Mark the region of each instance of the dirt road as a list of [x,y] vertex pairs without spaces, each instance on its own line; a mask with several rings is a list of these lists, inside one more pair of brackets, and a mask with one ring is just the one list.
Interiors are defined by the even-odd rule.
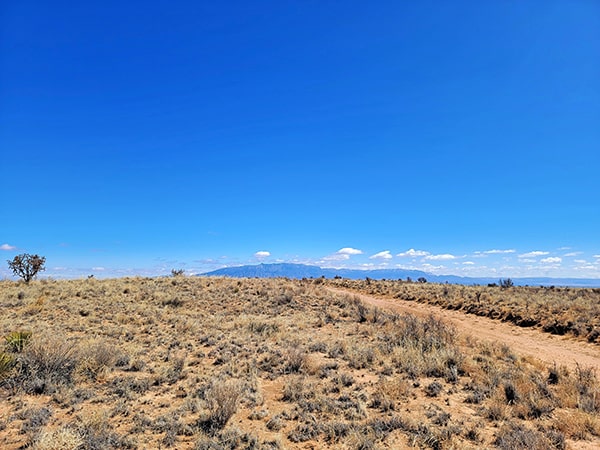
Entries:
[[598,345],[575,340],[564,336],[552,335],[533,328],[524,328],[485,317],[466,314],[459,311],[444,309],[438,306],[397,299],[388,299],[370,296],[343,289],[327,287],[330,292],[341,294],[348,294],[360,297],[365,303],[402,313],[409,313],[419,316],[427,316],[433,314],[454,325],[460,333],[481,339],[506,343],[518,354],[532,356],[549,364],[563,365],[573,369],[578,365],[582,367],[595,367],[600,369],[600,349]]

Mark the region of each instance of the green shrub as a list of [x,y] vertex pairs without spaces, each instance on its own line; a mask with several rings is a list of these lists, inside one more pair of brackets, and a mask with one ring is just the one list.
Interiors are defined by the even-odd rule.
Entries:
[[2,352],[0,355],[0,381],[7,377],[10,372],[15,365],[15,358],[11,355],[7,353]]
[[6,345],[8,351],[15,353],[21,353],[25,347],[31,340],[32,333],[28,331],[14,331],[5,337]]

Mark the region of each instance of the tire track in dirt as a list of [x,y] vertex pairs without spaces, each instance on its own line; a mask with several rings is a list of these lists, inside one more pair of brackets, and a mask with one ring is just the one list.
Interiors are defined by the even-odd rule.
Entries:
[[401,313],[409,313],[418,316],[428,316],[432,314],[441,318],[445,321],[454,325],[461,334],[470,335],[479,339],[505,343],[518,354],[534,357],[550,365],[554,364],[563,365],[573,370],[577,367],[594,367],[600,370],[600,349],[598,345],[576,340],[565,336],[553,335],[534,328],[525,328],[484,317],[466,314],[455,310],[448,310],[439,306],[398,299],[387,299],[363,294],[348,290],[330,287],[325,287],[329,292],[337,294],[356,296],[369,305],[375,306]]

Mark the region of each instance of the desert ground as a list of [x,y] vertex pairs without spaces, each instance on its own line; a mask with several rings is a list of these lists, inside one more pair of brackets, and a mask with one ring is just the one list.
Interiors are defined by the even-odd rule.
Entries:
[[415,448],[448,449],[600,449],[600,387],[597,376],[600,358],[597,336],[600,291],[591,289],[470,287],[383,281],[200,278],[176,277],[66,280],[0,281],[0,449],[68,449],[392,449]]

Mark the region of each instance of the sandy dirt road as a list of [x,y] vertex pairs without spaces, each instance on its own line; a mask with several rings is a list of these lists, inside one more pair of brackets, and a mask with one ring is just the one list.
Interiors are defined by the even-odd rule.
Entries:
[[595,367],[600,369],[600,346],[577,340],[568,337],[549,334],[534,328],[525,328],[488,318],[463,313],[459,311],[449,310],[433,305],[397,299],[388,299],[361,294],[353,291],[330,287],[326,287],[330,292],[338,294],[347,294],[360,297],[365,303],[401,313],[409,313],[419,316],[427,316],[433,314],[454,325],[461,334],[474,336],[479,339],[506,343],[518,354],[532,356],[550,365],[554,364],[566,366],[574,370],[578,364],[581,367]]

